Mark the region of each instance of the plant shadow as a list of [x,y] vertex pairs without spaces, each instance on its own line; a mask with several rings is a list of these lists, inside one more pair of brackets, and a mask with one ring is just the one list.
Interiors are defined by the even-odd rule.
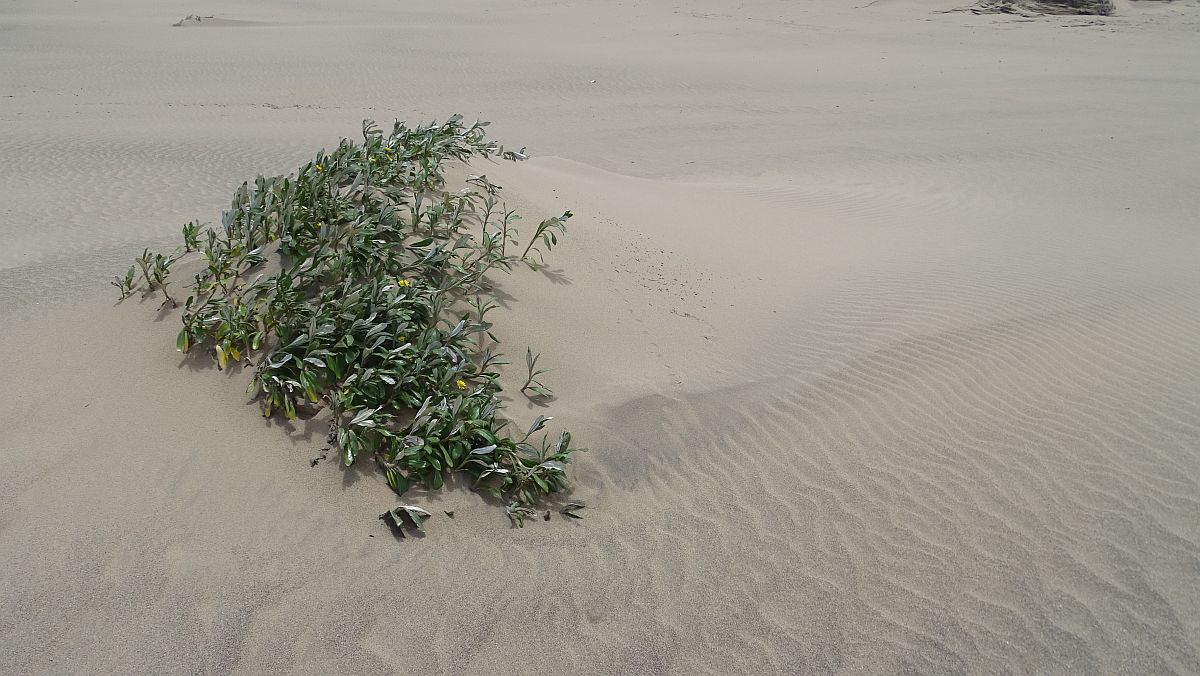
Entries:
[[350,488],[365,478],[369,478],[378,475],[373,462],[366,459],[360,459],[348,466],[341,462],[337,449],[335,447],[330,449],[330,454],[338,464],[341,470],[341,481],[343,490]]
[[542,266],[538,271],[553,284],[558,285],[572,285],[573,283],[569,276],[561,269],[552,269],[546,266]]
[[170,316],[179,306],[177,300],[174,305],[171,300],[165,298],[158,292],[151,290],[144,290],[140,291],[136,291],[128,297],[118,300],[117,304],[136,296],[138,304],[142,306],[150,304],[157,304],[152,322],[161,322]]
[[515,297],[507,292],[498,284],[493,284],[489,292],[493,299],[498,305],[506,310],[511,310],[513,305],[518,301]]
[[520,393],[522,397],[526,402],[526,408],[530,409],[534,408],[543,409],[549,408],[550,404],[557,399],[556,395],[543,395],[537,394],[531,395]]
[[248,366],[252,366],[240,361],[229,361],[224,369],[220,369],[215,358],[208,349],[200,349],[195,345],[187,353],[183,353],[177,368],[186,368],[193,372],[206,372],[214,370],[222,371],[228,376],[240,375],[246,372]]
[[[561,520],[572,522],[580,521],[582,519],[568,516],[564,510],[568,505],[578,504],[569,499],[574,490],[572,486],[561,492],[542,496],[534,510],[537,516],[528,518],[525,521],[548,521],[555,520],[555,515]],[[468,490],[479,497],[488,506],[502,512],[506,510],[511,501],[490,491],[484,490],[474,490],[468,477],[462,472],[453,473],[463,490]],[[524,527],[518,520],[509,516],[509,529],[519,529]],[[447,480],[446,486],[450,487],[451,481]]]
[[444,486],[440,489],[429,488],[421,484],[414,484],[408,488],[400,498],[405,503],[411,502],[437,507],[445,502],[446,491],[470,491],[471,483],[468,477],[461,472],[451,472],[444,476]]
[[[297,419],[289,420],[273,415],[269,418],[264,418],[264,423],[269,426],[277,426],[283,428],[289,440],[295,445],[302,445],[311,446],[315,437],[320,440],[327,436],[329,428],[328,421],[317,415],[301,415],[298,410]],[[259,400],[256,396],[246,403],[260,405]]]

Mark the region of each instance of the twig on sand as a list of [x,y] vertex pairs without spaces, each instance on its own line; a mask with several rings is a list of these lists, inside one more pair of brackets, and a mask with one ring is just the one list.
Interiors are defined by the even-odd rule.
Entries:
[[192,14],[185,17],[172,25],[174,27],[181,27],[186,23],[191,21],[192,22],[200,23],[206,19],[215,19],[214,15],[201,16]]

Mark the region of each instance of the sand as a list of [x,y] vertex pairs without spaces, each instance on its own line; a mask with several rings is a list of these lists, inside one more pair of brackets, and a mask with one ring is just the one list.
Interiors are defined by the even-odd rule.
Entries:
[[[1116,16],[1024,18],[955,12],[957,0],[669,2],[201,2],[15,0],[0,7],[0,481],[0,673],[781,673],[1200,673],[1200,115],[1200,4],[1120,2]],[[347,471],[317,458],[325,438],[320,424],[265,422],[244,392],[247,374],[197,366],[172,350],[179,319],[136,297],[117,306],[107,280],[145,247],[172,247],[185,220],[214,220],[244,178],[287,171],[357,129],[362,118],[422,120],[455,112],[492,119],[494,136],[535,156],[528,163],[482,167],[530,219],[572,209],[577,215],[547,274],[518,273],[504,283],[515,300],[499,328],[511,354],[540,349],[558,398],[548,410],[590,450],[572,470],[585,517],[510,529],[504,514],[461,487],[411,498],[439,514],[424,539],[395,540],[375,517],[396,502],[369,464]],[[520,421],[544,412],[516,397],[508,409]]]

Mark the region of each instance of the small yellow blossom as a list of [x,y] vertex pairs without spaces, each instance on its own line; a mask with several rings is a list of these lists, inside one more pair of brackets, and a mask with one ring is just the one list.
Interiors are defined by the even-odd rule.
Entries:
[[405,335],[399,335],[397,338],[398,341],[402,343],[406,341],[407,339]]
[[317,171],[322,171],[322,165],[318,164],[314,164],[314,169]]
[[397,286],[402,288],[411,286],[411,281],[406,279],[397,279]]
[[458,379],[455,383],[456,387],[461,390],[465,390],[467,388],[467,384],[463,379]]

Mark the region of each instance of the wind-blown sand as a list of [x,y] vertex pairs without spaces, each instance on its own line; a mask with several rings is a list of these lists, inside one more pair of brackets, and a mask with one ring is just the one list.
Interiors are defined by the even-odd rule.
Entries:
[[[460,3],[17,1],[0,9],[0,459],[0,673],[397,672],[1200,673],[1200,5],[1119,3],[1116,17],[1022,19],[951,12],[966,1],[609,3],[468,0]],[[285,172],[357,129],[362,118],[422,120],[455,112],[494,120],[493,135],[536,156],[524,164],[482,166],[530,220],[572,209],[577,215],[547,274],[518,273],[504,283],[515,300],[499,331],[513,357],[532,344],[552,368],[553,416],[591,449],[572,470],[585,517],[510,529],[503,513],[462,488],[411,498],[439,514],[422,540],[395,541],[375,516],[396,502],[372,467],[308,466],[325,442],[322,425],[267,423],[243,392],[249,374],[195,367],[172,350],[179,319],[135,298],[115,307],[107,281],[145,247],[172,247],[185,220],[217,220],[235,185],[256,174]],[[508,410],[521,421],[540,413],[517,397]],[[189,14],[217,18],[172,28]]]

